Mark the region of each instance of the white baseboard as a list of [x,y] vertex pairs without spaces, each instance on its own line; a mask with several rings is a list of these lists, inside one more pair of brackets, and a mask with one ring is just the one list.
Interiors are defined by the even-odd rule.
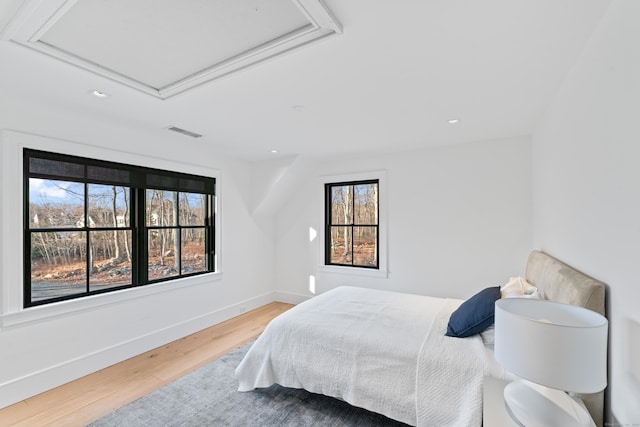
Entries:
[[0,409],[87,375],[127,359],[237,316],[245,312],[279,300],[276,292],[269,293],[242,301],[168,327],[129,340],[76,358],[29,374],[0,384]]
[[311,298],[311,296],[294,293],[288,292],[278,291],[274,291],[274,300],[280,302],[291,304],[298,304],[307,300]]

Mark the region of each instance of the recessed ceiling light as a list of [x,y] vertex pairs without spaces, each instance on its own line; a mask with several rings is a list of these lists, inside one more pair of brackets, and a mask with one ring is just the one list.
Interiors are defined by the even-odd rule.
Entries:
[[448,123],[451,124],[456,124],[460,122],[460,120],[458,119],[452,119],[448,120]]
[[109,97],[110,95],[104,92],[98,91],[99,90],[94,90],[90,93],[94,96],[98,98],[104,99]]
[[278,150],[274,149],[273,148],[270,152],[273,154],[277,154],[278,152]]

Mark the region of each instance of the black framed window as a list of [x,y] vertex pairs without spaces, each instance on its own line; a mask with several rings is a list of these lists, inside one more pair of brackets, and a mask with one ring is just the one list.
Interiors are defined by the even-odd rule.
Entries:
[[379,269],[379,180],[325,183],[325,264]]
[[24,307],[33,306],[214,271],[214,216],[215,179],[211,178],[41,151],[24,149]]

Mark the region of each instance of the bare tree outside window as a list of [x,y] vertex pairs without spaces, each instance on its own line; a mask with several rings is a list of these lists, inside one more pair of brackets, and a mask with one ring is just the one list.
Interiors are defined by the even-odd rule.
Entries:
[[154,280],[184,274],[206,271],[207,266],[206,259],[205,231],[206,195],[202,194],[156,190],[147,190],[147,201],[146,216],[149,229],[148,236],[148,276],[150,280]]
[[214,271],[215,242],[213,210],[215,191],[215,178],[207,177],[28,149],[24,148],[25,177],[24,223],[24,307],[43,304]]
[[369,181],[329,184],[326,184],[326,211],[327,225],[326,254],[327,264],[374,268],[378,268],[378,181]]
[[[129,229],[128,207],[125,201],[130,191],[128,187],[123,187],[31,178],[30,182],[29,209],[31,236],[31,300],[37,300],[86,292],[87,284],[92,291],[131,283],[131,233]],[[87,203],[85,210],[85,192]]]

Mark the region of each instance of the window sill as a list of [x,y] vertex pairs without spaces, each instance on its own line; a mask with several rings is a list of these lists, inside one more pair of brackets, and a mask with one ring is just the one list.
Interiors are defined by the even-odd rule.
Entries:
[[318,267],[318,271],[324,273],[335,274],[339,274],[364,277],[381,278],[388,279],[388,272],[385,270],[372,269],[368,268],[348,267],[336,266],[320,265]]
[[146,298],[152,295],[177,290],[187,286],[193,286],[202,284],[212,281],[222,280],[222,272],[199,275],[194,277],[184,278],[116,291],[34,307],[27,308],[16,312],[0,315],[0,329],[5,329],[43,320],[94,309],[101,306],[111,305],[138,298]]

